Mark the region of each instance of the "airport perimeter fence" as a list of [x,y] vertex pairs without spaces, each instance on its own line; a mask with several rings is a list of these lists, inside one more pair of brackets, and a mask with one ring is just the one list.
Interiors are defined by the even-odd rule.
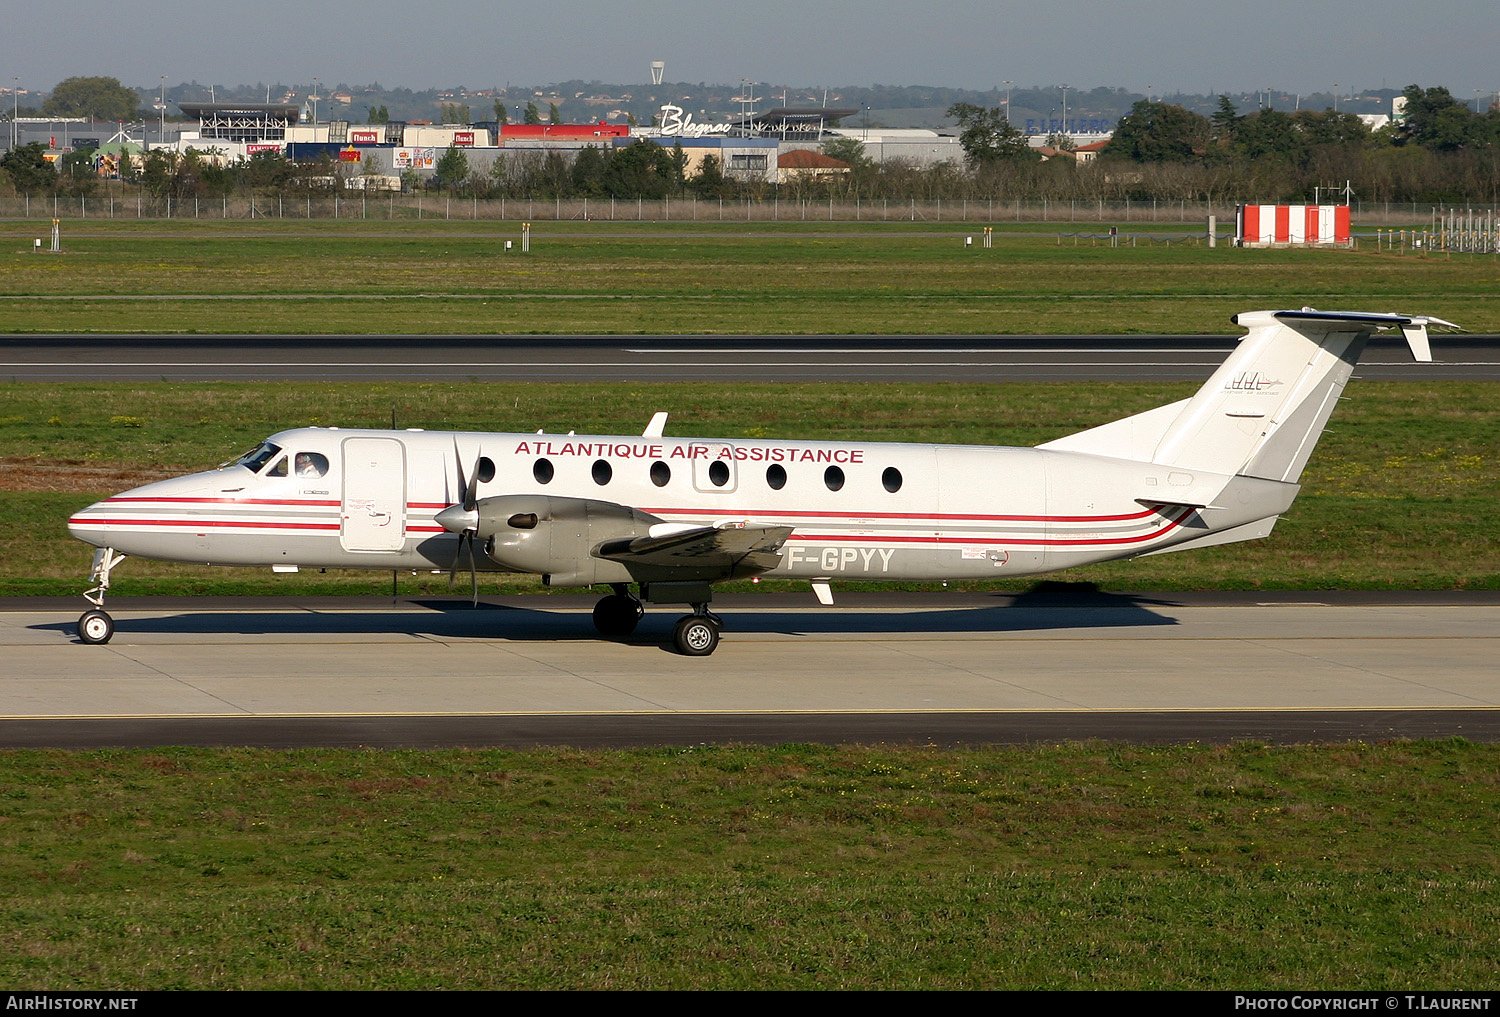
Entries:
[[[822,222],[1037,223],[1203,224],[1211,214],[1221,226],[1233,227],[1236,202],[1147,200],[851,199],[776,197],[760,199],[718,199],[689,196],[656,200],[599,198],[481,198],[414,193],[350,194],[335,196],[233,196],[218,198],[155,198],[138,191],[87,196],[0,197],[0,219],[44,220],[135,219],[258,220],[415,220],[808,223]],[[1463,203],[1448,204],[1357,202],[1351,205],[1353,219],[1362,226],[1429,223],[1434,227],[1456,209],[1495,216],[1495,206]]]

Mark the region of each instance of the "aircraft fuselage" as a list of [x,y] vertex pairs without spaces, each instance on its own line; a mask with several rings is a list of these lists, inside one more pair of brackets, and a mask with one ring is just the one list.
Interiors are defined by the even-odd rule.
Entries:
[[[1102,457],[1024,448],[931,445],[303,428],[276,433],[266,441],[278,450],[258,466],[233,465],[147,485],[92,504],[69,519],[70,533],[88,543],[147,558],[221,565],[389,569],[449,569],[459,549],[458,537],[435,521],[436,514],[463,498],[454,478],[484,456],[493,461],[496,475],[476,490],[480,500],[500,495],[584,499],[627,507],[665,524],[719,526],[746,523],[793,527],[771,576],[887,580],[977,579],[1030,574],[1144,553],[1198,536],[1204,527],[1183,492],[1206,485],[1221,488],[1230,478]],[[547,565],[546,551],[534,562],[506,559],[477,555],[480,571],[538,571],[562,586],[631,581],[616,563],[597,560],[582,570]],[[584,557],[607,534],[578,528],[558,538],[555,559]],[[1281,510],[1258,496],[1243,512],[1246,522]],[[320,476],[298,476],[298,456],[326,464]],[[1230,524],[1221,508],[1213,525]]]

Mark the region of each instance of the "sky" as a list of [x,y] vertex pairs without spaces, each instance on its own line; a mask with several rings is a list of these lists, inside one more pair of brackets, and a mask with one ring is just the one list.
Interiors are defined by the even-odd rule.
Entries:
[[839,0],[721,4],[675,0],[554,0],[545,4],[498,4],[491,0],[437,0],[419,5],[382,0],[261,0],[221,8],[198,0],[159,0],[141,5],[72,0],[60,8],[24,3],[9,15],[0,50],[0,86],[45,90],[69,75],[106,75],[138,88],[180,84],[343,83],[413,88],[540,85],[577,79],[625,84],[648,83],[651,60],[664,60],[666,81],[801,87],[925,85],[980,89],[1063,84],[1165,94],[1276,91],[1308,93],[1444,85],[1459,99],[1500,88],[1500,23],[1493,0],[1320,0],[1053,0],[1012,3],[1003,0]]

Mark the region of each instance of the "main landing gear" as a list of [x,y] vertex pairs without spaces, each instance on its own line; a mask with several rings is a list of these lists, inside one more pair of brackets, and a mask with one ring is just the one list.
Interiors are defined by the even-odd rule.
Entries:
[[625,584],[612,584],[613,593],[598,601],[593,612],[593,621],[600,634],[608,638],[622,638],[631,634],[636,628],[644,613],[644,607],[639,599],[629,594]]
[[115,627],[113,619],[103,608],[104,597],[110,585],[110,571],[127,557],[111,548],[96,548],[90,578],[95,585],[82,595],[93,606],[80,616],[77,626],[77,634],[81,642],[88,644],[106,644],[113,637]]
[[[631,595],[626,584],[611,584],[612,593],[603,597],[597,602],[593,612],[594,625],[601,635],[613,639],[623,638],[634,632],[645,612],[641,600]],[[718,645],[722,624],[721,619],[707,610],[707,601],[692,603],[693,613],[682,617],[674,626],[672,640],[674,648],[684,656],[706,656],[712,654]]]
[[706,604],[693,605],[695,613],[683,617],[675,624],[673,632],[673,643],[677,650],[685,656],[706,656],[712,654],[718,645],[722,624],[719,617],[708,612]]

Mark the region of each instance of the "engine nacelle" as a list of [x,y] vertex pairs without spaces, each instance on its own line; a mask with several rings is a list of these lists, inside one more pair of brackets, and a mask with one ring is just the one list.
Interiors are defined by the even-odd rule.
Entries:
[[476,531],[487,556],[507,571],[540,574],[550,586],[586,586],[595,584],[632,582],[631,576],[622,564],[593,557],[592,550],[606,540],[644,536],[662,519],[623,505],[597,500],[537,495],[508,495],[483,498],[477,502],[478,523]]

